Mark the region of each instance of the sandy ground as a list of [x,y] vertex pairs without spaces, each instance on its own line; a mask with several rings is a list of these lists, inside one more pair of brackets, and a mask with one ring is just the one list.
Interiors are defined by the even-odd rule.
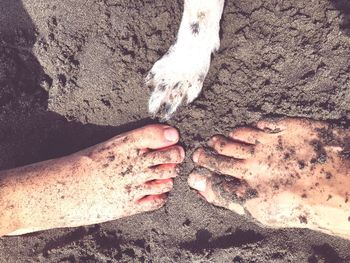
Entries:
[[[150,91],[143,86],[143,78],[152,65],[167,49],[175,39],[182,12],[182,1],[146,0],[22,0],[0,0],[0,168],[4,169],[64,155],[94,144],[120,132],[152,122],[146,111]],[[311,0],[227,0],[222,22],[222,42],[220,51],[215,56],[202,95],[192,106],[183,107],[169,123],[181,129],[182,143],[190,155],[196,147],[203,144],[211,135],[228,132],[232,127],[253,122],[263,116],[279,115],[290,116],[303,116],[349,124],[350,108],[350,7],[346,1]],[[193,165],[188,158],[181,168],[181,174],[166,206],[158,211],[98,225],[73,229],[55,230],[18,237],[0,238],[0,262],[248,262],[350,262],[350,242],[345,240],[303,229],[264,229],[233,213],[210,205],[201,200],[186,185],[187,176]]]

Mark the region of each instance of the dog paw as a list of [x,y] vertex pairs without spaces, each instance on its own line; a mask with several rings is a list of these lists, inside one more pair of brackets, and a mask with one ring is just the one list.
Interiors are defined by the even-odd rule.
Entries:
[[146,78],[146,85],[152,87],[153,91],[149,101],[149,111],[153,116],[157,115],[166,120],[169,119],[176,110],[183,102],[190,103],[198,97],[202,89],[204,80],[208,72],[210,64],[210,58],[211,50],[191,50],[190,52],[182,50],[176,50],[176,47],[172,47],[160,60],[156,62]]

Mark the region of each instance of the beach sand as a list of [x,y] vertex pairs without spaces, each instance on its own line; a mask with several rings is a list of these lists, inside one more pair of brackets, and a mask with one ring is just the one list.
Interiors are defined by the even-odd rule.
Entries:
[[[201,95],[192,105],[182,107],[168,123],[177,127],[181,132],[181,143],[186,149],[188,158],[181,168],[181,176],[175,180],[175,187],[166,206],[157,211],[97,225],[77,228],[53,230],[16,237],[0,238],[0,263],[18,262],[195,262],[330,262],[350,262],[350,241],[303,229],[268,229],[257,225],[249,219],[204,202],[186,185],[187,177],[193,166],[190,157],[195,148],[205,144],[212,134],[226,134],[235,126],[250,124],[264,116],[302,116],[349,125],[350,107],[350,6],[347,1],[305,0],[234,0],[226,2],[221,26],[221,49],[213,57],[212,64]],[[69,0],[0,0],[0,168],[5,169],[61,156],[80,150],[127,130],[158,121],[150,118],[147,112],[147,102],[151,91],[144,86],[143,79],[156,60],[161,57],[175,40],[182,13],[182,1]]]

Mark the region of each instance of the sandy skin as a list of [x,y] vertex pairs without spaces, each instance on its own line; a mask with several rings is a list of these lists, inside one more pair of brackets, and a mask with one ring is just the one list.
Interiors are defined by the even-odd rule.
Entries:
[[[215,136],[207,143],[214,151],[210,153],[198,148],[192,159],[201,167],[195,170],[189,177],[189,185],[197,190],[210,203],[227,208],[240,214],[249,215],[268,227],[301,227],[316,230],[350,239],[350,211],[349,192],[350,186],[349,131],[334,128],[324,123],[301,119],[283,119],[270,121],[261,121],[253,128],[236,128],[229,137]],[[1,172],[0,221],[0,235],[18,235],[46,229],[86,225],[104,222],[160,208],[166,201],[166,193],[172,190],[173,184],[172,178],[176,176],[176,165],[183,161],[185,153],[180,146],[175,145],[179,139],[179,134],[175,129],[165,125],[151,125],[114,137],[108,141],[68,156],[15,169]]]
[[177,176],[176,165],[182,162],[185,154],[182,147],[175,145],[179,139],[179,134],[177,130],[165,125],[150,125],[115,137],[105,142],[68,156],[6,171],[0,172],[0,212],[0,235],[15,235],[48,229],[86,225],[104,222],[159,208],[165,204],[167,198],[166,193],[173,189],[173,178]]
[[189,178],[189,185],[198,191],[209,202],[229,209],[243,215],[248,215],[264,225],[270,227],[292,227],[307,228],[350,239],[350,134],[349,130],[333,128],[325,123],[301,119],[283,119],[279,120],[262,120],[253,128],[244,127],[235,129],[231,132],[228,138],[223,136],[214,136],[208,144],[214,152],[199,149],[193,154],[193,159],[199,168],[192,173]]

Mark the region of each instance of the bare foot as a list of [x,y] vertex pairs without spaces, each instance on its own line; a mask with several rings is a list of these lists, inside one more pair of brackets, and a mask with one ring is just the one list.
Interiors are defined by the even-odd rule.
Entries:
[[[114,137],[108,141],[66,157],[35,164],[12,170],[1,172],[0,177],[1,194],[0,199],[0,207],[2,211],[6,211],[12,225],[4,226],[5,219],[0,224],[0,235],[11,233],[13,235],[25,233],[52,228],[65,227],[71,227],[98,223],[128,216],[142,212],[155,210],[163,206],[166,201],[166,193],[173,189],[173,177],[177,176],[176,165],[184,160],[184,151],[182,147],[174,145],[179,141],[179,133],[175,129],[165,125],[151,125]],[[11,228],[13,229],[7,233],[3,232]],[[2,220],[7,214],[2,213]]]
[[297,227],[308,228],[343,237],[350,238],[350,131],[333,128],[325,123],[302,119],[282,119],[280,120],[264,120],[259,122],[255,128],[237,128],[230,133],[230,138],[215,136],[207,143],[214,151],[209,153],[200,148],[193,154],[193,160],[200,166],[207,169],[200,168],[194,171],[189,178],[189,185],[199,191],[202,196],[209,202],[219,206],[227,208],[240,214],[248,214],[263,224],[270,227]]

